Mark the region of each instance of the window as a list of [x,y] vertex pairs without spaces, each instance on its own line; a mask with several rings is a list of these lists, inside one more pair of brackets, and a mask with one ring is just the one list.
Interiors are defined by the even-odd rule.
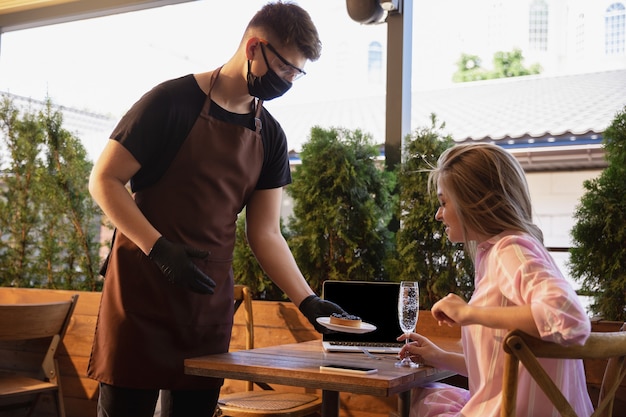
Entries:
[[548,6],[544,0],[536,0],[530,5],[529,16],[529,48],[532,50],[543,51],[547,51],[548,47]]
[[621,3],[612,3],[607,9],[605,15],[605,55],[624,55],[626,52],[626,7]]
[[575,50],[576,54],[580,56],[584,55],[585,49],[585,15],[582,13],[577,16],[576,22],[575,33]]
[[369,44],[368,55],[368,82],[375,84],[379,84],[382,82],[383,68],[382,45],[380,42],[374,41]]

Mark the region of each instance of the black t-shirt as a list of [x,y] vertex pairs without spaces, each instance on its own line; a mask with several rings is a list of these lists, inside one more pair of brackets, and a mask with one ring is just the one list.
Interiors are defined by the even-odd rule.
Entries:
[[[197,83],[193,75],[188,75],[161,83],[145,94],[122,118],[110,137],[123,145],[141,165],[140,170],[131,178],[131,190],[135,192],[145,188],[159,180],[166,171],[189,133],[202,109],[206,96]],[[255,189],[265,189],[278,188],[291,183],[291,178],[286,137],[282,128],[269,112],[264,107],[260,117],[262,124],[261,134],[264,152],[262,170]],[[237,114],[229,112],[212,101],[210,115],[223,121],[239,125],[255,130],[254,115],[253,110],[248,114]]]

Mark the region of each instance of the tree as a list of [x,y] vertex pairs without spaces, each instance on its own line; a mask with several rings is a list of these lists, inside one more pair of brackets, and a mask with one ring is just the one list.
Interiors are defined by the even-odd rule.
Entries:
[[461,246],[452,243],[444,236],[441,223],[434,218],[438,203],[436,196],[428,191],[428,177],[430,171],[443,151],[454,144],[451,137],[442,135],[441,130],[445,125],[437,126],[436,115],[431,115],[431,127],[418,129],[404,141],[403,162],[398,172],[398,183],[400,191],[400,199],[398,217],[402,225],[396,234],[397,256],[389,262],[389,269],[397,276],[404,280],[417,280],[420,284],[421,309],[430,309],[435,302],[449,293],[456,293],[468,299],[473,291],[473,267],[470,259],[465,257]]
[[494,69],[490,74],[490,78],[503,78],[514,77],[537,74],[541,73],[541,68],[539,64],[533,64],[528,68],[524,67],[523,62],[524,60],[523,55],[520,49],[515,49],[511,52],[501,52],[503,51],[496,52],[493,59]]
[[527,68],[523,64],[524,58],[521,50],[517,48],[510,52],[499,51],[494,54],[493,61],[493,70],[490,71],[481,67],[482,60],[477,56],[463,53],[457,62],[457,70],[453,75],[453,82],[465,82],[501,78],[513,77],[536,74],[540,73],[542,69],[539,64],[534,64]]
[[371,143],[371,137],[358,130],[352,131],[337,128],[325,129],[313,127],[309,141],[303,145],[301,156],[302,163],[293,173],[293,183],[286,190],[294,198],[294,214],[288,223],[289,235],[288,241],[297,262],[312,288],[319,293],[323,281],[328,279],[343,280],[382,280],[388,277],[383,265],[393,244],[393,235],[386,226],[391,219],[393,200],[392,192],[395,183],[394,174],[382,169],[377,161],[380,149]]
[[2,182],[2,194],[0,198],[0,230],[1,234],[0,245],[0,284],[22,286],[32,281],[36,269],[35,252],[37,231],[36,227],[41,204],[41,200],[37,198],[40,186],[41,168],[36,161],[42,149],[43,133],[34,114],[25,114],[20,120],[18,111],[8,99],[3,99],[0,109],[0,126],[4,135],[4,147],[6,154],[2,162],[3,169]]
[[598,177],[584,182],[585,193],[582,197],[574,215],[576,222],[571,231],[574,246],[570,251],[570,271],[573,277],[582,284],[582,290],[592,295],[594,301],[591,306],[593,312],[601,315],[604,319],[626,321],[626,153],[626,105],[616,116],[604,133],[603,141],[608,165]]
[[488,78],[488,71],[481,67],[482,61],[478,56],[463,53],[457,62],[457,70],[453,75],[453,82],[467,82],[483,80]]
[[20,112],[8,98],[3,98],[0,110],[0,125],[4,147],[8,157],[3,167],[2,186],[0,193],[0,230],[2,235],[0,241],[0,285],[9,286],[96,290],[102,287],[97,272],[100,261],[98,254],[100,244],[98,240],[99,220],[102,214],[89,194],[87,187],[91,164],[86,158],[86,152],[79,139],[62,127],[62,117],[49,100],[43,110],[37,113],[26,111],[20,116]]

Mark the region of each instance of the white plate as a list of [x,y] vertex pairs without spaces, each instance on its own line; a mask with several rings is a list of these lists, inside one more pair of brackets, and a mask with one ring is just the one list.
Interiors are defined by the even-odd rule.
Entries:
[[365,322],[362,322],[360,327],[354,327],[342,325],[334,324],[330,323],[330,317],[317,317],[317,322],[326,327],[332,330],[340,332],[360,334],[365,333],[371,332],[376,330],[376,326]]

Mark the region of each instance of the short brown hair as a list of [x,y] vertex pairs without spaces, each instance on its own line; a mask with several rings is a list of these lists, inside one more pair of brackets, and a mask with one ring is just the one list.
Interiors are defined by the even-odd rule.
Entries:
[[295,46],[309,61],[316,61],[321,55],[322,45],[316,28],[308,12],[303,9],[299,6],[291,2],[279,0],[265,5],[253,17],[247,26],[246,31],[251,28],[261,28],[273,34],[282,45],[278,46]]

